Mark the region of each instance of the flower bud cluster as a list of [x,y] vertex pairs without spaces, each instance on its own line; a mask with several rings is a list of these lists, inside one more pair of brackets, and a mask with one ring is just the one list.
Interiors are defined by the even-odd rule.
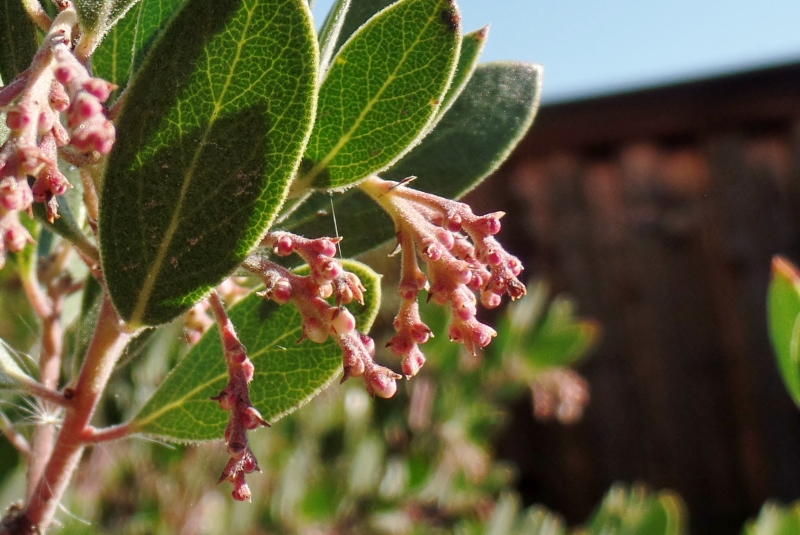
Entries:
[[[429,300],[451,307],[452,317],[448,332],[451,340],[462,344],[473,354],[490,343],[496,332],[476,319],[478,297],[486,308],[499,306],[503,293],[517,300],[527,292],[518,278],[522,270],[521,262],[505,250],[494,237],[500,230],[501,212],[476,217],[468,205],[408,188],[403,184],[370,177],[360,187],[382,206],[393,219],[397,232],[398,250],[402,252],[402,271],[399,289],[402,304],[394,322],[396,334],[387,344],[395,354],[402,357],[403,372],[409,376],[415,375],[426,360],[419,347],[432,336],[430,329],[420,319],[417,298],[420,290],[427,289]],[[419,267],[418,257],[427,265],[427,277]]]
[[570,424],[579,421],[589,401],[589,386],[585,379],[576,372],[568,368],[555,367],[541,372],[530,383],[534,416],[541,421],[556,419],[563,424]]
[[217,319],[228,368],[229,380],[225,388],[216,396],[210,399],[217,401],[222,409],[231,413],[226,427],[224,437],[230,459],[226,464],[219,478],[219,482],[227,480],[234,484],[232,495],[237,501],[250,501],[250,490],[245,480],[245,475],[260,470],[257,461],[248,443],[247,431],[263,426],[270,426],[252,404],[249,397],[249,384],[253,378],[255,370],[253,363],[247,356],[245,347],[241,344],[218,296],[214,293],[209,302]]
[[[70,145],[76,152],[98,157],[109,153],[115,140],[115,127],[106,117],[103,106],[114,86],[98,78],[92,78],[86,68],[75,58],[70,48],[71,22],[59,23],[58,17],[34,59],[32,65],[12,82],[0,89],[0,110],[5,112],[9,135],[0,148],[0,268],[4,262],[6,251],[20,251],[32,239],[19,222],[19,211],[29,211],[32,202],[44,202],[51,222],[58,216],[56,197],[63,194],[71,185],[58,168],[58,148]],[[66,119],[66,127],[60,123],[62,112]],[[28,176],[36,179],[31,188],[28,182]]]
[[[309,239],[281,231],[268,234],[261,245],[270,247],[277,256],[298,255],[308,263],[310,274],[300,275],[262,257],[252,257],[246,260],[243,266],[261,277],[265,284],[265,289],[261,295],[280,304],[292,303],[302,316],[303,338],[321,344],[331,336],[343,350],[343,381],[350,377],[362,377],[371,393],[383,397],[390,397],[396,392],[396,382],[401,376],[374,362],[375,344],[371,338],[356,331],[355,317],[343,306],[353,301],[363,304],[363,294],[365,290],[357,276],[344,270],[340,262],[335,259],[337,239],[327,238]],[[333,295],[337,305],[332,305],[326,300]]]

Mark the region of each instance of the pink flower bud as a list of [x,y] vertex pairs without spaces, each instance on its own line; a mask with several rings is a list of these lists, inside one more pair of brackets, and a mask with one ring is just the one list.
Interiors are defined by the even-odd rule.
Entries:
[[21,130],[28,126],[32,123],[32,119],[30,113],[14,110],[6,112],[6,124],[10,130]]
[[242,483],[241,485],[236,485],[232,492],[232,496],[235,500],[240,501],[244,501],[251,502],[251,491],[246,483]]
[[402,365],[402,369],[404,374],[409,377],[415,376],[424,364],[426,360],[424,355],[416,346],[403,358]]
[[396,393],[397,389],[396,381],[393,372],[377,366],[369,376],[368,381],[368,386],[371,392],[383,398],[391,398]]
[[235,407],[237,403],[237,399],[236,395],[231,392],[227,390],[223,390],[220,394],[210,399],[217,401],[222,409],[226,411],[230,411]]
[[260,426],[266,426],[267,423],[256,408],[251,406],[246,409],[242,414],[242,424],[245,428],[250,430],[255,429]]
[[374,357],[376,349],[374,340],[369,336],[365,334],[359,333],[359,338],[364,347],[364,348],[371,357]]
[[318,343],[323,343],[328,339],[329,332],[317,318],[309,318],[304,321],[303,326],[304,333],[307,338],[313,342]]
[[28,232],[20,224],[7,229],[4,237],[7,249],[12,252],[19,252],[23,250],[28,243],[33,241]]
[[242,462],[242,470],[246,473],[252,473],[260,469],[256,460],[253,455],[246,455]]
[[446,228],[452,232],[459,232],[462,228],[462,217],[458,214],[453,214],[447,218],[446,224]]
[[255,368],[251,360],[247,359],[241,365],[242,370],[246,380],[248,384],[253,380]]
[[51,113],[41,112],[39,115],[38,126],[38,130],[39,134],[44,134],[50,131],[53,127],[55,120],[55,116]]
[[450,231],[443,229],[439,229],[436,231],[436,235],[443,247],[449,251],[453,248],[455,241],[454,235]]
[[115,86],[104,80],[97,78],[91,78],[84,85],[84,89],[89,93],[98,99],[99,102],[105,102],[109,97]]
[[410,330],[412,339],[418,344],[423,344],[427,342],[432,336],[432,332],[430,328],[425,324],[420,322],[413,325]]
[[332,334],[341,335],[345,335],[351,333],[355,328],[355,319],[351,313],[345,308],[333,308],[333,310],[330,321],[330,330]]
[[413,346],[411,342],[407,338],[401,334],[397,334],[388,341],[387,345],[395,355],[402,356],[406,354],[410,351]]
[[281,279],[275,284],[270,293],[270,298],[279,304],[287,303],[291,300],[292,294],[292,287],[290,283],[287,279]]
[[337,249],[335,244],[332,240],[325,238],[321,238],[313,241],[313,249],[319,254],[325,256],[332,257],[336,255]]
[[483,324],[479,323],[473,327],[470,339],[481,348],[486,347],[497,333],[491,328]]
[[54,69],[54,73],[55,77],[60,83],[65,85],[70,83],[75,77],[77,73],[74,67],[70,65],[66,65],[62,64]]
[[488,309],[496,308],[500,305],[502,301],[501,296],[490,291],[486,291],[481,293],[481,301],[484,307]]
[[70,120],[75,120],[77,124],[102,112],[102,104],[92,95],[86,92],[82,92],[78,94],[71,107],[71,115],[75,115]]
[[278,239],[273,247],[275,254],[282,256],[286,256],[291,255],[294,249],[294,244],[292,239],[288,236],[283,235]]

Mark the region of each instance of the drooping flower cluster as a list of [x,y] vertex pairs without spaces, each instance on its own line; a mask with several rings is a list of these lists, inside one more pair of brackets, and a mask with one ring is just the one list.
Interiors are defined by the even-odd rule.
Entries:
[[[292,303],[302,315],[303,337],[317,343],[325,342],[330,335],[343,350],[343,381],[350,377],[362,377],[370,393],[387,398],[393,396],[396,391],[396,382],[401,376],[374,362],[375,344],[371,338],[357,331],[355,319],[344,305],[355,301],[363,304],[363,294],[365,290],[357,276],[344,270],[340,262],[335,259],[337,239],[325,238],[310,239],[280,231],[268,234],[261,245],[270,247],[277,256],[299,255],[309,266],[310,274],[300,275],[263,257],[249,257],[242,266],[259,275],[265,283],[265,290],[260,294],[280,304]],[[337,303],[333,306],[326,300],[332,295]]]
[[[30,208],[33,201],[46,203],[48,217],[51,221],[58,217],[56,196],[63,194],[71,185],[58,168],[58,148],[69,146],[75,156],[86,158],[90,161],[110,152],[115,139],[115,128],[104,112],[103,103],[107,100],[114,86],[103,80],[91,77],[85,66],[80,63],[72,53],[70,35],[77,21],[74,10],[66,10],[58,16],[29,68],[0,90],[0,109],[6,113],[6,123],[11,132],[0,149],[0,268],[4,261],[6,251],[19,251],[32,239],[19,220],[19,212]],[[62,111],[66,117],[66,128],[59,122]],[[28,185],[28,177],[36,178],[32,188]]]
[[[525,287],[517,278],[523,269],[520,261],[505,250],[494,237],[500,230],[501,212],[480,216],[474,214],[468,205],[409,188],[405,184],[369,177],[360,187],[380,204],[393,219],[397,231],[398,250],[402,252],[402,272],[399,290],[402,304],[393,324],[397,334],[387,343],[393,353],[402,357],[402,370],[408,376],[416,375],[426,358],[418,347],[430,338],[432,332],[420,318],[417,298],[420,291],[427,288],[428,299],[451,308],[452,314],[449,335],[452,341],[463,344],[472,353],[486,346],[496,334],[494,330],[476,319],[478,294],[483,305],[488,308],[499,306],[503,293],[516,300],[526,293]],[[419,267],[418,256],[427,266],[427,277]]]
[[260,470],[256,459],[248,443],[247,431],[263,426],[269,426],[260,413],[252,404],[249,397],[249,384],[253,378],[255,370],[253,363],[247,356],[245,347],[241,343],[218,295],[214,292],[208,301],[216,317],[228,368],[229,380],[226,386],[213,400],[217,401],[222,409],[230,412],[229,422],[225,430],[224,438],[230,458],[222,472],[218,482],[227,480],[234,484],[232,495],[237,501],[250,501],[251,493],[245,479],[245,475]]

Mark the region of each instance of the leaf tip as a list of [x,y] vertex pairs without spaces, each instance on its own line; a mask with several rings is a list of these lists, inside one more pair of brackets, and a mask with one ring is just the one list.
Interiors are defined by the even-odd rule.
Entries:
[[456,6],[455,2],[449,2],[450,5],[442,10],[440,15],[442,23],[446,26],[449,31],[454,33],[460,31],[461,23],[461,17]]
[[773,278],[778,277],[784,278],[789,280],[796,285],[800,284],[800,270],[793,264],[785,258],[779,255],[777,255],[772,258],[772,270]]

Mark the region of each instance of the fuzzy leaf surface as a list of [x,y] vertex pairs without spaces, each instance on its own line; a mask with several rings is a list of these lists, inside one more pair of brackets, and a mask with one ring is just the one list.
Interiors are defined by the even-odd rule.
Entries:
[[461,38],[457,9],[451,0],[402,0],[375,16],[350,39],[335,57],[320,90],[319,113],[307,149],[299,180],[301,186],[328,189],[341,188],[352,184],[388,166],[410,149],[432,120],[450,83],[458,56]]
[[460,52],[454,76],[432,123],[429,127],[432,130],[451,107],[456,100],[460,95],[477,68],[479,60],[487,41],[489,28],[486,27],[481,29],[467,34],[463,36]]
[[0,30],[3,36],[2,48],[0,48],[0,76],[6,83],[10,83],[16,76],[29,67],[38,47],[36,27],[25,10],[20,0],[0,0]]
[[163,31],[169,19],[173,16],[184,0],[140,0],[108,33],[92,57],[93,67],[98,76],[119,86],[120,90],[125,88],[133,71],[139,68],[154,42]]
[[334,51],[339,50],[346,41],[350,37],[363,25],[372,17],[383,9],[396,2],[398,0],[351,0],[351,4],[339,34]]
[[[541,89],[541,67],[532,64],[499,62],[479,65],[456,101],[433,130],[420,144],[381,176],[397,181],[412,175],[419,177],[409,186],[449,198],[459,198],[480,183],[504,161],[531,125],[538,105]],[[355,188],[333,196],[335,213],[340,234],[345,238],[341,243],[345,255],[354,256],[371,249],[394,237],[394,225],[388,215],[364,193]],[[308,236],[333,235],[333,218],[329,194],[315,193],[281,224],[281,228]]]
[[126,13],[134,4],[138,0],[75,0],[75,5],[82,28],[90,34],[102,35],[108,32]]
[[[297,343],[302,334],[301,317],[294,307],[287,305],[281,307],[253,293],[231,308],[228,313],[255,367],[255,375],[250,387],[250,397],[254,405],[268,421],[274,421],[291,412],[312,398],[342,372],[342,351],[332,339],[320,345],[307,340]],[[213,327],[170,374],[133,420],[134,431],[178,441],[195,441],[221,438],[229,415],[210,399],[224,388],[229,378],[217,328]],[[367,289],[364,306],[347,306],[356,316],[358,330],[367,332],[377,314],[380,298],[380,276],[365,265],[351,261],[344,261],[345,269],[357,274]]]
[[336,0],[325,20],[325,21],[319,33],[320,57],[320,75],[322,75],[327,71],[331,59],[335,51],[335,47],[347,14],[351,4],[351,0]]
[[307,6],[303,0],[191,0],[182,7],[153,48],[132,83],[118,123],[118,139],[111,154],[104,178],[99,226],[103,267],[112,301],[122,317],[134,325],[153,325],[165,322],[182,313],[233,270],[255,246],[272,221],[283,200],[304,148],[314,111],[317,60],[316,43]]
[[780,257],[774,257],[772,268],[772,278],[769,285],[767,299],[768,324],[770,337],[777,359],[779,369],[785,385],[796,404],[800,407],[800,271],[791,263]]

